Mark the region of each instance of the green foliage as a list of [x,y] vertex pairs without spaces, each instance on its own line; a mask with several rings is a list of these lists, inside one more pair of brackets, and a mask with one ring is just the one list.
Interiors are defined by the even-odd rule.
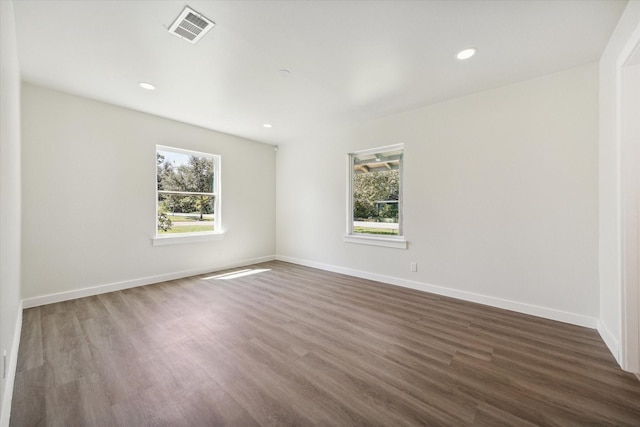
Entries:
[[398,214],[398,204],[396,203],[392,203],[394,204],[388,203],[390,204],[384,204],[380,209],[379,214],[380,218],[390,218],[396,220],[393,222],[397,222]]
[[398,230],[396,229],[384,229],[376,228],[358,227],[354,227],[353,230],[354,234],[355,233],[374,234],[381,235],[398,235]]
[[171,220],[166,213],[166,212],[159,211],[157,217],[158,231],[163,232],[168,232],[172,227],[172,222]]
[[[214,162],[212,158],[194,156],[190,156],[188,163],[175,167],[161,155],[157,152],[157,169],[158,189],[169,191],[200,192],[208,193],[213,192],[214,168]],[[200,220],[204,220],[203,215],[213,213],[213,197],[204,195],[164,195],[159,196],[159,204],[165,210],[175,213],[200,213]]]
[[[177,225],[174,223],[183,223],[188,222],[186,223],[192,222],[197,223],[201,222],[198,217],[190,215],[191,214],[170,214],[169,217],[174,224],[175,227]],[[213,218],[206,218],[205,216],[205,221],[213,221]]]
[[195,224],[197,225],[188,225],[176,226],[166,231],[160,231],[159,234],[172,234],[185,233],[202,232],[213,231],[214,227],[211,225],[201,225]]
[[387,170],[378,172],[360,173],[354,175],[354,183],[353,187],[354,195],[354,218],[359,219],[397,218],[398,214],[398,207],[397,203],[389,204],[376,204],[376,202],[391,200],[399,200],[399,170]]
[[169,175],[173,173],[173,166],[167,161],[166,161],[164,156],[160,153],[156,153],[157,157],[157,180],[158,190],[164,190],[163,184]]

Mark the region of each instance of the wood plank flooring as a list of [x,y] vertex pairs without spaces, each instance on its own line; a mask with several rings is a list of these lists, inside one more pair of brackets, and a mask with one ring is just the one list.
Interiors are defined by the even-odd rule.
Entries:
[[495,426],[640,425],[640,381],[632,374],[621,371],[595,331],[448,298],[280,262],[270,262],[240,269],[251,275],[231,275],[204,280],[205,275],[34,308],[25,310],[10,422],[12,426],[159,426],[364,425]]

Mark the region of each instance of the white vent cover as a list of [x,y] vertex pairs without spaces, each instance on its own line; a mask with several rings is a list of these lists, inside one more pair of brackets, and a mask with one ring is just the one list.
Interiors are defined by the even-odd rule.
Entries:
[[194,44],[202,38],[208,31],[212,29],[215,23],[187,6],[185,8],[169,28],[169,32]]

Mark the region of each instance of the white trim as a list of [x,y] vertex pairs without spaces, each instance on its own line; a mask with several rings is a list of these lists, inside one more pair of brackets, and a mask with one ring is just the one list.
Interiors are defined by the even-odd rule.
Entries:
[[589,328],[595,329],[597,325],[597,318],[550,308],[473,293],[465,291],[413,281],[337,266],[280,255],[276,255],[276,259],[283,261],[306,266],[376,281],[445,296],[517,312]]
[[9,356],[9,365],[7,371],[7,376],[5,383],[4,397],[2,403],[0,421],[0,427],[8,427],[10,420],[12,399],[15,379],[19,349],[22,325],[23,309],[23,301],[19,302],[13,341],[10,355]]
[[226,232],[200,232],[198,233],[193,233],[171,234],[155,236],[151,238],[153,246],[158,246],[199,242],[223,240],[225,236]]
[[54,303],[106,293],[141,286],[209,273],[222,270],[250,265],[271,261],[275,259],[275,255],[270,255],[251,259],[199,269],[185,270],[178,272],[146,277],[80,289],[24,299],[23,304],[24,308],[29,308]]
[[376,237],[372,235],[345,235],[344,238],[344,242],[351,243],[368,245],[385,247],[401,249],[407,249],[408,242],[403,238],[381,237]]
[[[640,89],[640,81],[637,76],[629,74],[628,68],[624,67],[621,71],[621,84],[626,89],[621,92],[620,107],[620,143],[621,161],[620,165],[621,199],[621,292],[621,341],[619,363],[624,370],[635,372],[640,371],[640,350],[639,307],[640,297],[639,293],[640,267],[639,263],[640,225],[639,211],[640,201],[638,197],[640,175],[636,162],[640,149],[636,141],[639,131],[635,118],[636,111],[640,106],[633,95]],[[633,65],[631,70],[640,71],[640,65]]]
[[347,160],[347,183],[346,196],[347,198],[346,202],[347,206],[346,213],[346,235],[351,235],[353,228],[354,213],[353,194],[353,163],[352,154],[347,154],[346,158]]
[[[619,218],[620,270],[620,344],[616,359],[624,371],[640,372],[640,315],[639,311],[640,299],[640,219],[638,212],[639,200],[638,196],[640,173],[638,167],[632,160],[637,158],[640,147],[637,143],[637,128],[630,126],[634,119],[633,112],[629,113],[629,100],[625,97],[631,77],[625,72],[627,66],[638,67],[629,63],[640,48],[640,24],[639,22],[616,60],[616,141],[618,148],[618,206],[620,214]],[[637,108],[636,104],[631,108]]]
[[191,195],[210,196],[215,197],[217,193],[209,192],[191,192],[181,191],[161,190],[157,190],[157,193],[161,194],[180,195]]
[[599,320],[597,322],[597,330],[606,345],[618,363],[620,364],[621,353],[619,343],[616,337],[611,332],[604,323]]

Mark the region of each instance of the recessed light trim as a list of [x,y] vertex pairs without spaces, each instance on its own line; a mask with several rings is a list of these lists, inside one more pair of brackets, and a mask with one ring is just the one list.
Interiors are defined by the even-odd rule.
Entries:
[[273,126],[272,124],[266,123],[262,125],[264,126],[262,127],[268,128],[272,128]]
[[456,56],[458,60],[466,60],[472,57],[477,53],[477,49],[475,48],[468,48],[459,52]]
[[147,82],[139,82],[139,86],[144,89],[149,90],[154,90],[156,89],[155,85],[152,84]]

